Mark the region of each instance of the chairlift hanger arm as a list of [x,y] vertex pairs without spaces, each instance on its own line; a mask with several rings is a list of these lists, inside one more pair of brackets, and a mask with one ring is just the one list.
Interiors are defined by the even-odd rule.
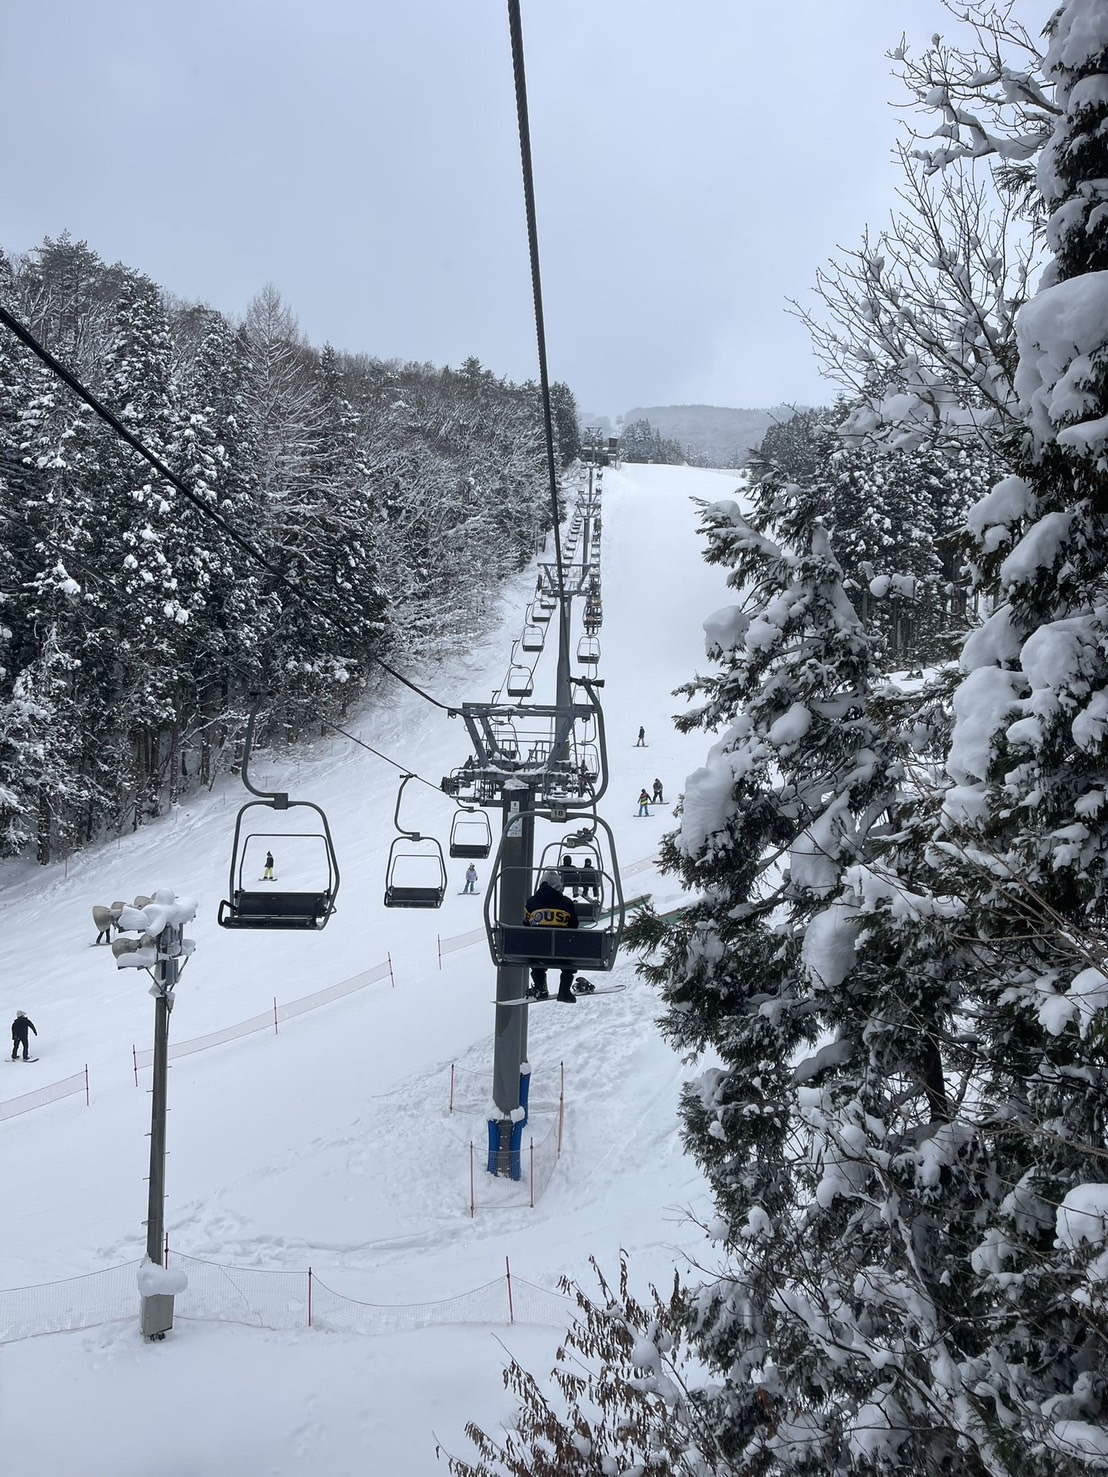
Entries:
[[400,808],[404,789],[409,780],[418,777],[411,772],[407,772],[402,775],[398,790],[394,814],[394,823],[398,833],[414,841],[420,841],[424,839],[418,831],[406,830],[400,823]]
[[261,697],[255,699],[249,716],[245,738],[240,777],[247,791],[278,810],[287,809],[289,804],[287,792],[264,792],[256,788],[251,782],[249,776],[249,763],[257,717],[261,706]]

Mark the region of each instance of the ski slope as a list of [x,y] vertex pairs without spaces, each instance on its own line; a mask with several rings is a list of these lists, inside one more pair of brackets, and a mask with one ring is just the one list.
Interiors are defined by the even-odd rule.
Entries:
[[[0,1099],[89,1070],[92,1106],[75,1096],[14,1118],[0,1126],[5,1209],[0,1225],[0,1287],[27,1287],[98,1270],[143,1256],[150,1098],[135,1087],[131,1047],[149,1048],[154,1017],[145,973],[117,969],[107,948],[93,948],[92,906],[166,887],[199,900],[194,953],[178,988],[170,1039],[198,1037],[359,974],[391,956],[394,976],[265,1032],[178,1059],[170,1072],[166,1226],[173,1250],[230,1266],[313,1271],[337,1292],[375,1304],[408,1304],[450,1297],[500,1277],[509,1257],[513,1275],[552,1290],[564,1273],[591,1287],[590,1255],[611,1273],[624,1246],[639,1289],[705,1245],[696,1222],[710,1207],[701,1177],[679,1148],[675,1110],[684,1068],[652,1027],[657,1004],[626,956],[615,972],[624,993],[528,1011],[536,1138],[565,1068],[567,1115],[563,1157],[537,1207],[469,1211],[469,1141],[482,1147],[491,1092],[494,971],[482,942],[438,957],[437,941],[480,927],[481,897],[460,896],[466,861],[449,861],[450,884],[439,912],[385,910],[381,902],[398,772],[345,738],[325,738],[284,760],[259,752],[252,779],[324,806],[343,872],[337,912],[322,935],[235,933],[217,928],[241,786],[228,779],[157,824],[58,866],[0,865],[0,991],[8,1021],[22,1008],[37,1025],[37,1064],[0,1066]],[[139,1335],[135,1318],[84,1332],[48,1335],[0,1347],[0,1416],[11,1477],[70,1472],[87,1477],[329,1477],[442,1473],[434,1442],[464,1453],[467,1419],[494,1430],[513,1410],[499,1378],[509,1350],[540,1375],[549,1370],[559,1331],[525,1325],[440,1327],[382,1337],[312,1331],[282,1333],[180,1318],[163,1344],[144,1344]],[[703,762],[706,738],[673,730],[674,688],[704,666],[702,620],[729,600],[723,571],[703,564],[692,499],[733,496],[738,474],[637,465],[604,473],[601,662],[612,781],[601,811],[615,830],[628,896],[647,890],[664,907],[680,895],[650,864],[686,774]],[[463,726],[392,683],[348,729],[435,783],[469,753]],[[412,673],[443,701],[485,700],[502,679],[535,579],[529,570],[517,579],[480,648],[461,652],[444,670]],[[445,796],[413,783],[406,788],[404,823],[446,838],[453,807]],[[467,1082],[487,1082],[484,1100],[446,1111],[451,1062]],[[554,631],[537,668],[535,700],[554,701]],[[667,803],[639,819],[637,793],[661,777]],[[650,747],[634,747],[640,723]],[[483,889],[490,862],[476,862]]]

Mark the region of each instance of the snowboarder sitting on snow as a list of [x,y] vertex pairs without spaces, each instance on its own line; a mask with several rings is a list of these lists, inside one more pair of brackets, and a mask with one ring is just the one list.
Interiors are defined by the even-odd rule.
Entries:
[[[557,870],[550,868],[543,873],[538,890],[527,900],[524,921],[525,926],[545,928],[563,928],[578,929],[579,917],[573,902],[560,888],[561,879]],[[549,999],[546,966],[536,964],[531,967],[532,994],[535,999]],[[572,990],[574,969],[561,969],[557,999],[563,1003],[577,1003]]]
[[16,1017],[11,1026],[11,1032],[13,1041],[12,1060],[16,1060],[19,1047],[22,1046],[24,1060],[28,1060],[28,1031],[32,1032],[37,1036],[37,1030],[32,1022],[23,1011],[18,1011]]
[[649,816],[649,809],[650,797],[645,787],[641,789],[638,801],[639,808],[638,813],[638,817]]
[[465,884],[463,888],[463,893],[473,893],[478,876],[475,866],[471,863],[468,867],[465,876]]
[[653,792],[652,803],[659,804],[664,803],[663,792],[663,786],[660,779],[655,778],[653,782]]
[[271,851],[267,851],[263,873],[263,880],[275,880],[274,872],[275,864],[274,858]]

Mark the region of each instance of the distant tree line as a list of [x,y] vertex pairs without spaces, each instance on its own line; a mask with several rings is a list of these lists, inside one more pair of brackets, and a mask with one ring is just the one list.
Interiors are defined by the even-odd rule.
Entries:
[[619,448],[621,459],[628,462],[639,463],[681,465],[687,464],[689,460],[688,454],[678,441],[665,437],[651,425],[648,420],[642,419],[625,424],[620,434]]
[[[408,664],[472,637],[501,581],[529,560],[551,519],[538,387],[508,383],[470,359],[456,370],[313,348],[275,288],[262,290],[239,323],[209,308],[174,301],[139,271],[105,263],[85,244],[62,236],[13,261],[0,254],[0,299],[168,465],[260,552],[276,577],[184,499],[6,331],[0,338],[0,855],[33,849],[42,863],[105,832],[134,828],[229,763],[250,692],[269,693],[282,735],[293,739],[315,721],[341,715],[372,675],[375,655]],[[565,458],[576,454],[576,411],[568,388],[555,386],[552,407]]]

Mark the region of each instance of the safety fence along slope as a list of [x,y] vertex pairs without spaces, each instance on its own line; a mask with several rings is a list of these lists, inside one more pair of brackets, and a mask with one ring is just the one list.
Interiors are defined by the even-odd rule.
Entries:
[[[168,1262],[186,1273],[188,1286],[175,1297],[175,1319],[231,1323],[275,1331],[310,1329],[380,1336],[445,1325],[504,1325],[522,1323],[566,1329],[577,1313],[571,1299],[515,1276],[506,1258],[504,1274],[481,1286],[447,1298],[395,1305],[367,1303],[336,1291],[309,1268],[298,1270],[270,1270],[223,1265],[173,1252]],[[133,1261],[75,1278],[32,1286],[0,1290],[0,1345],[48,1334],[95,1328],[137,1317],[139,1298],[137,1277],[141,1262]],[[344,1276],[340,1268],[327,1274],[330,1279]]]
[[90,1106],[89,1074],[87,1064],[83,1071],[62,1080],[0,1102],[0,1122],[73,1095],[84,1094],[86,1106]]
[[[169,1058],[173,1060],[263,1031],[277,1033],[281,1023],[350,995],[372,984],[386,979],[395,984],[391,953],[386,961],[353,977],[313,993],[282,1004],[275,997],[271,1009],[209,1034],[170,1043]],[[88,1066],[83,1071],[63,1080],[0,1102],[0,1122],[67,1097],[83,1093],[88,1106],[91,1102]],[[137,1087],[139,1070],[152,1066],[153,1052],[149,1048],[141,1050],[132,1046],[132,1069]]]

